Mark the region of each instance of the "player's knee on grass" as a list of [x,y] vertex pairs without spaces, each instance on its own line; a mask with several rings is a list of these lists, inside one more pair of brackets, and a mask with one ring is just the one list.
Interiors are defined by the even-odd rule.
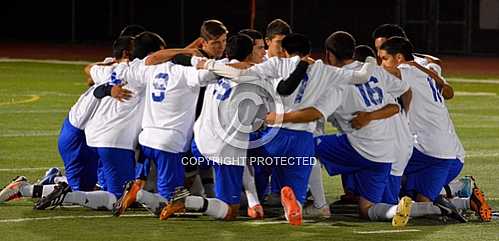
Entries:
[[369,217],[368,210],[375,205],[373,203],[361,196],[359,199],[359,214],[361,218],[365,219],[369,219]]

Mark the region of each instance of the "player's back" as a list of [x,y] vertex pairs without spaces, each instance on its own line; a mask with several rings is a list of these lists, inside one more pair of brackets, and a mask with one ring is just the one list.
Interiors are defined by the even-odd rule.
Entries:
[[416,137],[415,147],[424,153],[440,158],[456,158],[456,146],[458,146],[456,134],[447,108],[443,96],[437,88],[435,80],[423,72],[412,66],[405,64],[399,66],[403,79],[407,81],[411,87],[413,94],[410,110],[408,114],[410,122],[410,127],[411,131]]
[[[115,66],[109,73],[109,82],[114,85],[125,84],[124,87],[130,90],[133,94],[131,98],[125,101],[121,102],[109,96],[103,97],[93,117],[89,122],[85,131],[87,138],[87,142],[89,146],[98,147],[109,147],[127,149],[133,150],[137,144],[137,139],[142,118],[143,106],[143,99],[144,89],[142,77],[139,73],[143,73],[144,64],[142,60],[137,59],[128,64],[122,63]],[[132,77],[127,77],[129,73],[133,73]]]
[[148,66],[146,72],[146,88],[144,112],[142,120],[142,131],[139,137],[140,144],[155,148],[172,152],[185,152],[188,148],[187,143],[192,137],[192,129],[195,117],[196,103],[199,93],[200,86],[192,82],[198,78],[197,71],[194,67],[187,67],[173,64],[172,62],[167,62],[159,65]]
[[[343,86],[343,102],[332,117],[346,134],[353,147],[363,156],[370,160],[380,162],[394,162],[393,154],[393,150],[395,143],[395,134],[393,129],[391,119],[374,120],[364,127],[359,129],[353,129],[351,126],[351,121],[354,117],[356,112],[372,112],[381,109],[386,105],[395,103],[394,96],[398,97],[409,89],[408,84],[391,75],[380,67],[377,67],[369,78],[369,81],[363,84],[351,85],[347,85]],[[362,65],[358,62],[351,63],[343,68],[355,69],[359,69]]]

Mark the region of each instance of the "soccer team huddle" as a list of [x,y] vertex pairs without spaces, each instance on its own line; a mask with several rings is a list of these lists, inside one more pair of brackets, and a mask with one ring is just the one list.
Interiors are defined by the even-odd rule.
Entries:
[[[39,198],[34,208],[40,210],[63,205],[79,205],[93,209],[107,209],[118,217],[131,207],[143,206],[162,220],[187,212],[201,213],[218,219],[233,220],[243,213],[251,219],[265,219],[264,211],[268,206],[282,205],[285,219],[292,225],[301,225],[306,218],[330,218],[331,211],[324,192],[322,170],[330,176],[340,175],[344,192],[338,203],[357,204],[360,218],[376,221],[391,221],[393,226],[405,226],[410,218],[439,214],[466,223],[463,211],[472,210],[481,221],[491,221],[491,208],[472,177],[458,177],[464,165],[465,152],[453,125],[445,101],[454,98],[453,88],[442,76],[441,60],[430,55],[414,53],[412,45],[400,26],[392,24],[379,25],[372,33],[375,50],[365,45],[357,45],[353,35],[338,30],[325,39],[323,60],[311,59],[311,43],[307,36],[293,32],[286,22],[278,18],[268,24],[264,35],[257,30],[245,29],[233,34],[217,19],[202,22],[199,38],[185,48],[167,49],[165,42],[160,36],[137,25],[127,26],[113,44],[113,56],[85,67],[89,87],[71,108],[63,123],[58,142],[59,153],[64,163],[64,176],[58,168],[49,169],[44,177],[36,183],[31,183],[23,176],[17,177],[0,192],[0,202],[25,197]],[[339,132],[327,135],[324,129],[329,121]]]

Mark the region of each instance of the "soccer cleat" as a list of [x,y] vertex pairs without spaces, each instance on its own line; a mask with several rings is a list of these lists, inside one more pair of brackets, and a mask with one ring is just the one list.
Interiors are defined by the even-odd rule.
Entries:
[[47,170],[44,176],[35,183],[35,185],[44,185],[55,184],[55,180],[54,182],[55,177],[60,176],[62,176],[62,174],[61,170],[57,167],[52,167]]
[[304,208],[303,209],[303,217],[312,218],[330,218],[331,216],[331,212],[328,204],[327,204],[320,208],[316,208],[313,204],[311,205],[309,205]]
[[259,204],[256,205],[252,207],[249,207],[247,210],[247,214],[250,218],[255,220],[259,219],[263,219],[264,217],[264,212],[263,207]]
[[43,210],[49,207],[53,207],[54,208],[58,206],[62,205],[63,202],[65,197],[66,197],[67,193],[71,192],[71,189],[68,184],[64,182],[60,182],[54,186],[54,190],[49,194],[45,197],[39,199],[37,203],[35,204],[34,209],[41,210]]
[[5,186],[0,192],[0,202],[5,202],[16,199],[21,198],[22,196],[20,192],[21,188],[29,184],[26,177],[22,176],[18,176],[12,180],[12,182]]
[[400,199],[398,204],[397,207],[395,216],[392,219],[392,226],[395,227],[403,227],[407,225],[411,211],[412,205],[412,199],[409,197],[405,196]]
[[443,196],[439,195],[434,202],[434,205],[440,208],[442,215],[448,217],[452,218],[462,223],[466,223],[467,221],[464,217],[454,205],[447,199]]
[[177,188],[177,189],[174,193],[173,197],[169,200],[168,204],[161,210],[160,216],[160,220],[166,220],[174,214],[177,213],[181,212],[185,212],[185,201],[186,197],[190,195],[189,191],[186,189],[182,187],[183,188]]
[[475,211],[476,215],[479,216],[480,220],[484,222],[490,222],[492,218],[492,210],[490,206],[489,206],[487,202],[484,194],[478,187],[475,182],[475,184],[470,199],[470,209],[474,211]]
[[301,225],[302,223],[302,210],[301,206],[297,200],[295,196],[294,191],[288,186],[286,186],[281,189],[281,203],[284,209],[285,215],[286,218],[291,225]]
[[125,185],[125,189],[123,194],[117,202],[113,205],[113,209],[112,212],[114,216],[119,216],[123,214],[126,210],[128,208],[133,204],[137,201],[136,200],[137,192],[141,190],[146,182],[143,180],[132,180],[134,181],[130,181]]

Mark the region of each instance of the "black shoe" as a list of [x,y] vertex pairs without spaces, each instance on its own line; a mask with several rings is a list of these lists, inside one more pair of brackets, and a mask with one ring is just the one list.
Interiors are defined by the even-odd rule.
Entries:
[[448,199],[441,195],[440,194],[434,202],[434,205],[440,208],[441,211],[443,216],[449,217],[454,219],[460,222],[461,223],[466,223],[467,221],[463,215],[461,213]]
[[54,186],[54,190],[49,194],[45,197],[39,199],[37,203],[35,204],[34,209],[41,210],[43,210],[49,207],[53,207],[54,208],[62,204],[67,194],[67,193],[71,192],[71,189],[66,182],[60,182]]

